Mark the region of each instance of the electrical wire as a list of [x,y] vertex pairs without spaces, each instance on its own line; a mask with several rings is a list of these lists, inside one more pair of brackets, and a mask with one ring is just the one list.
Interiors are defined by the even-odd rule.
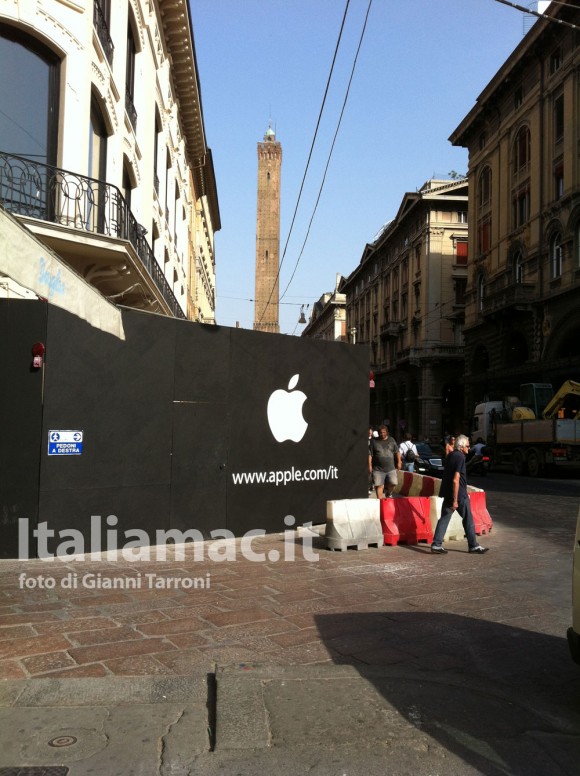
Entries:
[[[530,9],[513,2],[510,0],[495,0],[495,1],[513,8],[520,11],[537,17],[543,19],[569,27],[575,30],[580,29],[580,27],[571,23],[550,15],[541,13]],[[561,5],[569,5],[567,4],[561,3]],[[569,6],[573,8],[577,6]]]
[[372,4],[372,0],[369,0],[366,15],[353,64],[338,122],[329,153],[318,194],[303,243],[291,276],[280,299],[283,299],[291,284],[296,272],[308,239],[312,225],[321,196],[325,183],[329,166],[347,102],[357,62],[367,25],[368,19]]
[[292,219],[282,256],[274,282],[267,302],[262,313],[259,323],[261,323],[266,312],[270,304],[275,289],[277,285],[296,217],[312,155],[330,85],[345,24],[349,6],[351,0],[347,0],[330,70],[317,122],[300,188]]

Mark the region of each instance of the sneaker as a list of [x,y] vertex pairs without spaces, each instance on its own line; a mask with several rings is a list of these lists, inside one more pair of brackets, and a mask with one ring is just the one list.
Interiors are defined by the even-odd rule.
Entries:
[[486,548],[480,545],[477,545],[474,547],[469,548],[469,553],[483,554],[490,550],[488,549],[490,548]]
[[446,554],[449,552],[442,546],[432,545],[431,548],[431,552],[437,554]]

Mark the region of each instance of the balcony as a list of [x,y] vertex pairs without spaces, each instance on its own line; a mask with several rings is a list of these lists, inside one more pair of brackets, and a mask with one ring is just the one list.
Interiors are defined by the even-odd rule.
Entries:
[[502,278],[497,281],[487,289],[482,304],[481,313],[486,316],[509,309],[521,310],[530,310],[532,302],[536,299],[536,283],[517,283],[514,281],[508,282]]
[[380,335],[382,339],[397,337],[399,334],[401,329],[401,325],[399,321],[389,321],[389,322],[382,324],[380,330]]
[[397,354],[397,365],[423,366],[427,363],[431,364],[446,361],[459,361],[464,358],[463,346],[435,344],[423,346],[404,348]]
[[118,188],[104,182],[40,163],[0,152],[0,203],[6,211],[18,217],[46,244],[61,256],[82,276],[98,288],[106,296],[127,305],[157,310],[181,318],[185,316],[165,276],[145,238],[145,231],[135,218]]

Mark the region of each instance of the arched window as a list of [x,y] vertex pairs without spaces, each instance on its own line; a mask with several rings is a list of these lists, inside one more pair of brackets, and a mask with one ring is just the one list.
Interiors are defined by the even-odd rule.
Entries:
[[2,107],[0,114],[0,151],[27,158],[39,163],[56,165],[58,127],[59,61],[55,55],[36,40],[7,25],[0,24],[0,103]]
[[561,242],[561,236],[559,232],[556,232],[550,239],[550,255],[551,275],[552,279],[561,277],[562,273],[562,266],[563,254]]
[[531,139],[530,132],[527,126],[521,127],[516,136],[513,149],[513,170],[514,174],[520,173],[528,167],[530,159]]

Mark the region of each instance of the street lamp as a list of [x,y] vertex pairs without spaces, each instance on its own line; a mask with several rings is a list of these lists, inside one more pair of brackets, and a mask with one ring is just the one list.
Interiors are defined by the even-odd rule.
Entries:
[[351,327],[350,332],[351,337],[352,341],[352,344],[356,344],[356,340],[357,328],[355,327]]

